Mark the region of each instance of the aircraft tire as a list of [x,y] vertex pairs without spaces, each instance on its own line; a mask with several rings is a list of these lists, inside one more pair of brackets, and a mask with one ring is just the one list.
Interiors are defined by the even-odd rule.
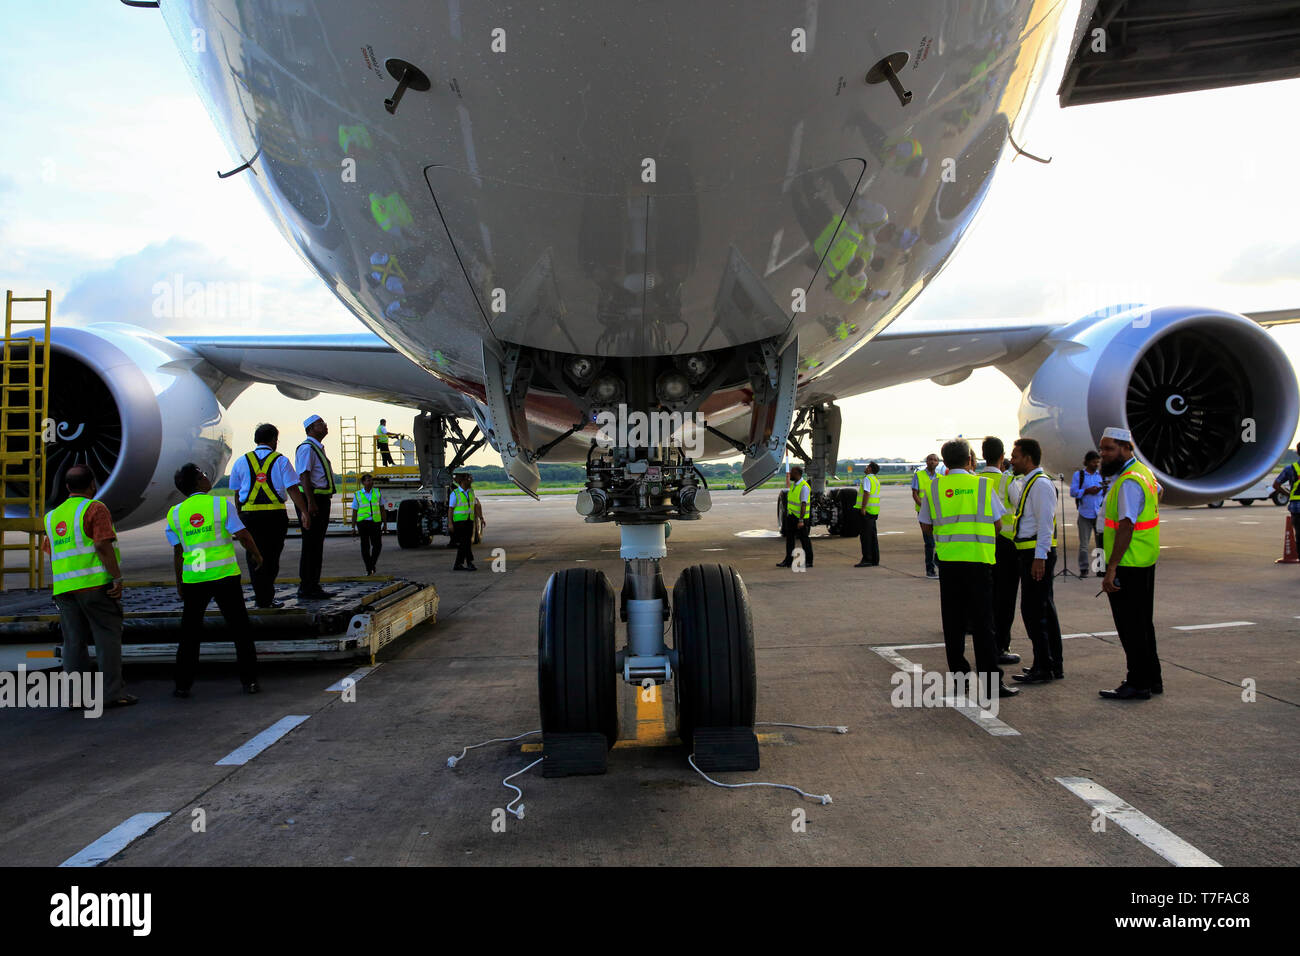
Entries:
[[777,521],[777,531],[784,533],[784,524],[786,511],[787,507],[788,493],[783,490],[778,494]]
[[841,519],[837,529],[839,537],[854,537],[859,535],[861,516],[855,507],[856,495],[856,489],[848,488],[840,488],[835,491],[840,508]]
[[422,526],[423,508],[421,501],[413,499],[408,499],[400,502],[398,507],[396,523],[398,544],[400,548],[405,549],[421,547],[429,543],[424,534]]
[[673,590],[673,642],[678,658],[675,685],[679,736],[690,749],[696,727],[753,727],[756,709],[756,679],[752,617],[747,590],[739,574],[732,567],[713,564],[689,566],[681,572]]
[[585,568],[556,571],[547,581],[540,604],[538,651],[539,700],[543,734],[601,733],[611,748],[618,739],[617,669],[615,659],[615,596],[605,573]]

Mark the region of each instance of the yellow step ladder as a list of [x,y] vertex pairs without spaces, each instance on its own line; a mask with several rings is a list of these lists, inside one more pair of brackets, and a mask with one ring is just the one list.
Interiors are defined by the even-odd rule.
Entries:
[[350,526],[352,519],[352,494],[360,485],[361,463],[360,437],[357,430],[356,420],[355,416],[350,418],[340,418],[340,425],[341,473],[337,482],[342,498],[344,524]]
[[[43,297],[15,297],[10,289],[6,293],[4,340],[0,355],[0,540],[0,591],[6,588],[8,574],[27,573],[27,588],[43,588],[45,564],[41,548],[44,535],[45,489],[45,455],[44,428],[48,415],[49,369],[49,344],[52,310],[52,293],[47,289]],[[14,318],[14,304],[44,303],[42,318]],[[15,335],[15,327],[36,326],[37,335]],[[27,535],[25,543],[9,543],[9,531]]]

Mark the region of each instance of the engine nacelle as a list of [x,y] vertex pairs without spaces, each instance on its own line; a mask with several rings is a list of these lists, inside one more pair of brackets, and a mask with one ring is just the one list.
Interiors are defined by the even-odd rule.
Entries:
[[230,434],[222,420],[223,410],[212,389],[195,371],[203,360],[186,348],[138,327],[109,322],[84,328],[52,328],[49,409],[53,440],[46,445],[46,485],[47,509],[66,498],[63,479],[68,467],[78,463],[91,466],[100,489],[96,496],[107,504],[120,531],[158,521],[182,497],[173,484],[174,470],[188,460],[197,463],[214,481],[223,474],[231,453]]
[[1104,427],[1113,425],[1131,429],[1139,457],[1152,467],[1163,487],[1165,505],[1189,505],[1228,498],[1265,476],[1290,445],[1300,413],[1300,393],[1292,363],[1264,329],[1238,314],[1196,307],[1176,306],[1092,314],[1052,334],[1042,345],[1052,349],[1024,391],[1020,411],[1021,434],[1040,441],[1046,470],[1065,473],[1078,467],[1084,451],[1096,447]]

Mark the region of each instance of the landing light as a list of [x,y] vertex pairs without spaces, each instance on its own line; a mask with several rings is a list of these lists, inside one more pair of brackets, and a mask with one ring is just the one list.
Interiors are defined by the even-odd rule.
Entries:
[[676,371],[667,371],[660,376],[656,384],[656,389],[659,399],[664,402],[678,402],[690,395],[690,384],[685,375]]

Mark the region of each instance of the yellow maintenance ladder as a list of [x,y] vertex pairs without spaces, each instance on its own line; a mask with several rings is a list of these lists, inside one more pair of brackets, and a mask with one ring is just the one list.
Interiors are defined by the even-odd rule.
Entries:
[[350,525],[352,520],[352,493],[360,487],[361,461],[361,443],[355,416],[350,418],[340,418],[340,443],[341,455],[338,485],[342,500],[344,525]]
[[[41,546],[44,535],[43,517],[45,510],[45,426],[48,416],[49,373],[49,344],[52,310],[52,293],[47,289],[43,297],[15,297],[10,289],[6,292],[5,329],[0,359],[0,539],[0,590],[4,589],[7,574],[27,572],[29,589],[44,587],[44,561]],[[14,304],[44,303],[43,318],[14,319]],[[15,335],[15,327],[34,326],[40,330],[38,335]],[[6,539],[9,531],[28,535],[25,543],[11,543]],[[11,554],[20,556],[11,561]]]

